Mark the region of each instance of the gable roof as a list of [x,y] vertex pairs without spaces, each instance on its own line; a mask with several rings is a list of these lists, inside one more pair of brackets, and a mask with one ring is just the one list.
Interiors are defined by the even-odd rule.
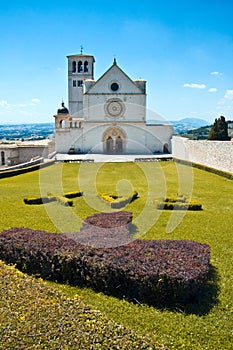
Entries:
[[[85,94],[94,93],[99,93],[96,91],[96,87],[102,83],[108,75],[111,75],[111,72],[115,70],[114,75],[114,76],[118,75],[118,77],[123,76],[121,77],[125,78],[129,85],[130,84],[134,90],[134,92],[132,93],[140,94],[144,93],[142,91],[132,79],[118,66],[115,59],[112,65],[90,88]],[[117,93],[118,92],[114,93],[117,94]]]

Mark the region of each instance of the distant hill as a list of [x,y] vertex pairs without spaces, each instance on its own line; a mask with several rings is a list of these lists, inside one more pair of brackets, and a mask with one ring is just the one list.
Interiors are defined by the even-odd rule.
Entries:
[[205,126],[209,124],[206,120],[201,119],[197,118],[186,118],[179,120],[178,123],[183,124],[185,124],[190,127],[190,126],[194,128],[197,128]]
[[[196,129],[208,125],[208,122],[202,119],[196,118],[186,118],[176,121],[167,121],[167,123],[169,123],[173,125],[175,134],[182,134],[186,133],[190,130]],[[160,124],[164,122],[163,120],[148,120],[147,123],[150,124]]]
[[[10,124],[0,125],[0,140],[7,142],[13,140],[37,140],[44,139],[50,137],[54,134],[54,123],[38,123],[36,124],[22,124],[14,125]],[[196,118],[185,118],[178,121],[166,121],[174,126],[174,134],[178,134],[191,139],[207,139],[210,129],[212,125],[208,125],[208,122],[204,120]],[[228,133],[231,138],[233,138],[233,121],[227,121],[228,125]],[[147,124],[155,125],[164,123],[164,120],[147,120]]]
[[[190,139],[199,140],[206,140],[208,137],[212,125],[208,125],[210,126],[205,126],[195,129],[187,131],[187,133],[184,133],[181,135]],[[233,121],[227,121],[228,127],[228,134],[232,139],[233,137]]]
[[4,141],[13,140],[37,140],[44,139],[53,134],[54,134],[54,123],[38,123],[36,124],[18,124],[14,125],[12,124],[8,124],[0,125],[0,140],[6,140]]

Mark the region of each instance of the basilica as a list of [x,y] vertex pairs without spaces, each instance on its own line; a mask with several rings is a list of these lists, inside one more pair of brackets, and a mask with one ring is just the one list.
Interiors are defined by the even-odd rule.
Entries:
[[97,80],[94,79],[94,68],[95,60],[93,56],[80,53],[81,54],[67,56],[68,60],[68,109],[63,102],[55,117],[55,134],[56,152],[62,154],[85,154],[89,153],[104,154],[146,154],[171,153],[171,139],[173,132],[173,125],[162,123],[151,124],[147,123],[149,117],[146,105],[147,94],[146,93],[146,81],[141,79],[133,81],[118,65],[115,58],[109,69]]

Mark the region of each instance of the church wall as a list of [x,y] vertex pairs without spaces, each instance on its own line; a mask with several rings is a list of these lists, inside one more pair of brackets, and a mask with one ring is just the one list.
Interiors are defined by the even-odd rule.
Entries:
[[[173,130],[172,126],[168,125],[146,125],[146,81],[142,80],[132,81],[117,64],[115,59],[110,68],[95,82],[93,73],[94,61],[94,56],[85,55],[81,54],[77,55],[68,56],[68,84],[69,106],[70,113],[62,107],[55,116],[55,131],[56,153],[68,153],[71,148],[76,153],[112,153],[147,154],[162,153],[166,144],[166,151],[171,151],[171,138]],[[88,60],[88,67],[92,69],[88,71],[81,67],[84,60]],[[81,87],[83,81],[84,87]]]
[[[152,134],[156,136],[162,145],[162,148],[160,152],[164,153],[164,145],[166,145],[167,143],[168,148],[168,152],[171,152],[171,141],[173,133],[173,126],[168,124],[163,124],[165,125],[146,125],[146,129],[148,130],[149,134]],[[152,147],[151,145],[150,147]]]
[[56,130],[55,133],[55,145],[56,145],[55,149],[57,153],[68,153],[70,149],[70,148],[75,147],[77,152],[80,148],[80,152],[82,149],[82,140],[81,136],[83,131],[83,129],[79,128],[68,128],[70,129]]
[[108,100],[114,98],[118,99],[122,102],[124,110],[123,116],[119,118],[119,120],[132,121],[145,121],[146,113],[146,95],[141,94],[135,95],[126,95],[128,94],[120,95],[113,95],[98,94],[94,95],[84,95],[84,109],[83,113],[85,120],[92,121],[97,121],[95,122],[106,120],[111,120],[111,117],[107,116],[106,115],[105,107]]
[[172,133],[172,127],[169,125],[161,125],[148,127],[145,123],[109,123],[85,123],[83,129],[73,128],[62,131],[56,131],[56,149],[57,153],[68,153],[70,148],[74,148],[76,153],[89,153],[90,151],[93,153],[104,153],[103,141],[104,133],[108,130],[116,128],[122,131],[126,138],[122,138],[124,143],[124,149],[123,153],[134,154],[146,154],[163,153],[165,143],[168,143],[168,149],[171,149],[170,141]]
[[42,157],[47,158],[48,156],[48,146],[27,146],[29,147],[24,146],[23,147],[19,147],[19,162],[22,163],[30,161],[33,158],[38,157]]

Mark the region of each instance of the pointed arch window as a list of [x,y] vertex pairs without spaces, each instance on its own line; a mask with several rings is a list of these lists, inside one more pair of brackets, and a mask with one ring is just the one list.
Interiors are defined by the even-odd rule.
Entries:
[[76,71],[76,61],[73,61],[72,64],[72,72],[75,73]]
[[88,71],[88,61],[85,61],[84,64],[84,73],[87,73]]
[[78,73],[82,72],[83,70],[83,66],[82,61],[79,61],[78,64]]

